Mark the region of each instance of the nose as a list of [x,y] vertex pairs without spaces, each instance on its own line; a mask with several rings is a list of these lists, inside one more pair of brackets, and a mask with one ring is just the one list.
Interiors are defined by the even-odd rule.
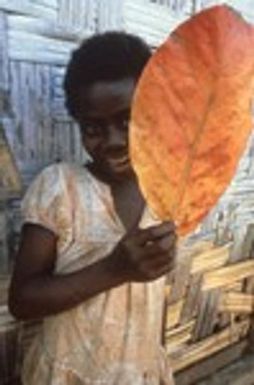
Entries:
[[106,143],[107,147],[113,148],[116,147],[116,148],[121,147],[126,147],[127,143],[127,133],[120,129],[116,124],[112,123],[111,123],[107,125],[107,134]]

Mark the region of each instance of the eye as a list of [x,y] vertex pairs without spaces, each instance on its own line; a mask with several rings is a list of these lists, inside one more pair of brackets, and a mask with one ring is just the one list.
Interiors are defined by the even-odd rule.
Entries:
[[119,124],[123,130],[127,131],[129,126],[130,116],[130,111],[127,111],[119,117]]
[[87,122],[88,123],[83,123],[82,128],[82,132],[83,130],[84,135],[91,137],[100,136],[102,135],[102,130],[99,124]]
[[129,125],[129,119],[126,118],[121,121],[121,125],[124,130],[127,130]]

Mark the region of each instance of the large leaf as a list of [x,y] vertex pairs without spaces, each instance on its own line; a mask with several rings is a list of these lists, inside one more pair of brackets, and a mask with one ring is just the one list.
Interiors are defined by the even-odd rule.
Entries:
[[161,219],[175,219],[180,234],[185,234],[193,230],[226,189],[234,174],[252,127],[251,108],[254,62],[254,28],[245,22],[237,13],[227,6],[216,6],[198,14],[180,26],[156,52],[151,59],[145,69],[135,93],[130,130],[130,149],[132,162],[139,179],[141,188],[148,203]]

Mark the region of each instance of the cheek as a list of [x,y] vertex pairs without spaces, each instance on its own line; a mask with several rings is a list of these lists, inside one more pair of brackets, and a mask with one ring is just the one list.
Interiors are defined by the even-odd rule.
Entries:
[[82,140],[83,145],[88,152],[92,155],[95,153],[99,153],[98,152],[103,150],[103,140],[99,138],[91,138],[83,137]]

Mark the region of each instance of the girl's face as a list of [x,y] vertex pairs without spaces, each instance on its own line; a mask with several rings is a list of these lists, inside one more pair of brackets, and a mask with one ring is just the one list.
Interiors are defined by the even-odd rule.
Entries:
[[[93,159],[93,169],[104,176],[112,178],[120,178],[127,176],[131,173],[131,167],[128,152],[128,131],[131,103],[135,86],[135,81],[132,77],[120,80],[112,81],[99,81],[93,84],[81,92],[81,109],[79,121],[84,146]],[[84,105],[84,111],[81,110]]]

